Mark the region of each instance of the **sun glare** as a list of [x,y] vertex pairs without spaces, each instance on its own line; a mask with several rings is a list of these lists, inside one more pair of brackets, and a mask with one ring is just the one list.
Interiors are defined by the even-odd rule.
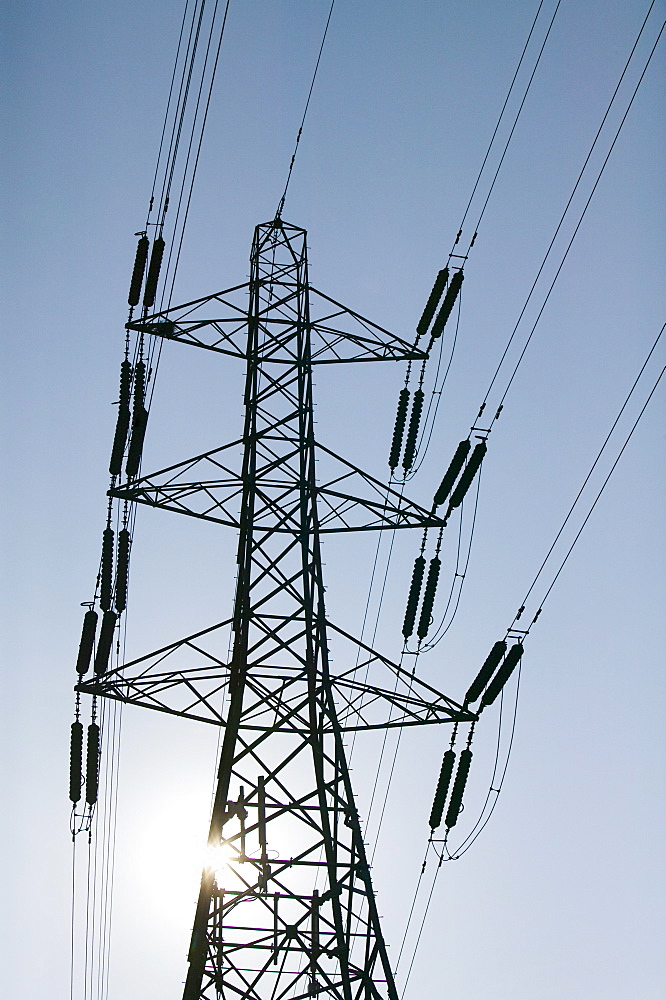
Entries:
[[240,858],[238,852],[229,844],[225,843],[215,847],[207,846],[205,854],[204,867],[213,871],[217,883],[219,884],[224,881],[225,873],[228,877],[231,865]]

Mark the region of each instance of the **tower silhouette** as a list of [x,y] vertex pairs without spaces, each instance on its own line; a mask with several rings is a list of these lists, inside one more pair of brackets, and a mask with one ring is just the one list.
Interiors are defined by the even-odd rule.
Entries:
[[[314,440],[312,366],[424,358],[421,351],[313,288],[309,282],[305,230],[276,219],[255,229],[249,282],[129,324],[134,330],[241,359],[246,364],[243,438],[150,475],[141,475],[113,488],[110,495],[234,527],[238,533],[236,592],[232,618],[81,683],[78,690],[223,727],[223,735],[208,841],[210,856],[202,875],[189,952],[183,1000],[219,997],[261,1000],[325,996],[347,1000],[398,999],[381,927],[345,752],[345,732],[472,720],[471,713],[327,619],[319,539],[326,533],[441,526],[442,520]],[[224,639],[231,629],[230,657]]]

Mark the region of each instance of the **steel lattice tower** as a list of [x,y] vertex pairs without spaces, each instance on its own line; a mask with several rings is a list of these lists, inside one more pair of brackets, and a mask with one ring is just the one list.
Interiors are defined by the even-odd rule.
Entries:
[[[273,1000],[321,995],[345,1000],[398,999],[379,921],[359,818],[352,791],[343,740],[346,731],[471,720],[473,715],[328,620],[326,616],[320,547],[322,533],[442,525],[440,519],[314,441],[312,373],[313,365],[423,358],[422,352],[312,288],[309,283],[305,231],[276,219],[255,229],[250,282],[131,324],[131,328],[245,360],[246,367],[243,439],[114,488],[112,495],[232,526],[239,532],[234,617],[77,686],[81,690],[224,727],[209,841],[216,858],[203,872],[190,947],[184,1000],[216,997]],[[230,626],[233,638],[230,660],[222,642]]]

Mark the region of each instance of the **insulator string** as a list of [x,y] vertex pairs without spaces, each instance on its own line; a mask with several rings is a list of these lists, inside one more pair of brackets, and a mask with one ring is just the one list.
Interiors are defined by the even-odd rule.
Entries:
[[[461,222],[457,236],[449,254],[449,265],[455,256],[453,252],[462,234],[464,224],[492,148],[531,39],[543,4],[543,0],[540,2],[517,66],[484,157]],[[558,0],[556,8],[552,17],[515,118],[478,221],[467,254],[461,260],[461,267],[454,277],[457,282],[462,283],[464,264],[475,241],[480,223],[489,200],[528,94],[556,16],[561,0]],[[429,309],[437,286],[437,281],[418,324],[416,339],[414,343],[415,347],[426,331],[434,311]],[[441,334],[445,322],[450,311],[450,306],[448,311],[442,310],[435,321],[428,349],[426,353],[426,361],[433,344],[434,339]],[[410,471],[413,458],[408,452],[406,458],[404,475],[405,479]],[[407,366],[405,386],[409,383],[412,363],[410,359]],[[457,326],[451,356],[446,374],[451,363],[458,333]],[[427,438],[428,444],[434,427],[434,420]],[[452,298],[451,304],[455,301],[457,294],[457,289]],[[441,327],[437,324],[441,317]],[[448,265],[445,269],[448,278]],[[423,380],[423,368],[420,379]],[[420,456],[421,461],[426,453]],[[425,435],[426,420],[423,433]]]

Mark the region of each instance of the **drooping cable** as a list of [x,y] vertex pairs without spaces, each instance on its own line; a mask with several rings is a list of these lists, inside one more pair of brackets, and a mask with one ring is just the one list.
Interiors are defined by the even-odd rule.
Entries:
[[[447,860],[456,861],[468,851],[487,825],[497,805],[498,800],[503,787],[512,751],[515,736],[520,688],[521,672],[522,668],[520,663],[518,667],[511,727],[505,759],[500,779],[496,788],[495,783],[500,755],[504,698],[504,691],[500,696],[500,704],[497,742],[494,763],[488,792],[478,819],[467,836],[451,855],[448,850],[448,836],[445,840],[444,847],[447,853]],[[484,815],[492,794],[496,794],[488,813]]]
[[[463,510],[461,504],[461,513],[455,569],[450,591],[440,622],[431,638],[421,646],[421,652],[426,653],[435,648],[448,632],[454,622],[461,600],[464,583],[466,579],[470,561],[477,516],[480,493],[481,475],[478,475],[470,531],[462,572],[459,571],[460,544],[462,533]],[[447,622],[447,616],[452,600],[454,602],[450,617]],[[460,581],[456,588],[456,581]],[[454,601],[454,591],[456,596]]]
[[[627,439],[610,472],[608,476],[603,484],[601,489],[581,527],[563,561],[549,589],[546,593],[546,596],[548,596],[558,577],[563,568],[566,561],[569,557],[573,548],[590,516],[606,484],[618,462],[620,457],[630,438],[643,412],[663,375],[664,372],[662,371],[645,404],[636,422],[632,428]],[[490,811],[487,816],[483,819],[483,814],[485,811],[489,798],[493,791],[497,791],[494,787],[493,783],[494,781],[494,777],[491,783],[491,787],[489,792],[480,817],[472,831],[468,836],[461,846],[451,857],[460,857],[472,844],[475,841],[487,824],[493,812],[496,805],[497,799],[497,795],[491,807]],[[511,749],[513,742],[513,736],[515,732],[515,726],[517,707],[517,692],[516,695],[516,703],[514,711],[514,717],[513,721],[511,737],[510,741],[509,750],[503,771],[502,778],[500,782],[499,789],[501,789],[508,764]],[[417,940],[415,949],[409,969],[407,979],[405,983],[405,989],[411,972],[416,951],[420,938],[423,927],[425,923],[425,920],[432,895],[432,889],[427,903],[426,908]],[[648,59],[648,62],[645,68],[634,93],[632,96],[629,106],[627,109],[620,125],[620,130],[625,120],[634,98],[640,84],[646,71],[655,48],[661,34],[661,30],[650,55]],[[616,135],[610,150],[602,167],[602,172],[609,157],[618,135],[619,135],[619,129]],[[592,194],[596,188],[599,178],[598,178],[593,189]],[[534,620],[536,620],[536,618],[541,611],[539,610]],[[496,420],[499,413],[499,409],[495,418]],[[434,888],[434,880],[433,881],[433,890]],[[436,879],[437,872],[436,871],[435,878]],[[632,55],[634,50],[632,48]],[[588,205],[590,199],[588,199]],[[578,226],[576,230],[577,233]],[[522,359],[522,354],[520,360]],[[448,854],[448,847],[447,852]],[[663,25],[662,28],[663,31]],[[559,269],[558,272],[559,275]]]
[[[449,860],[456,860],[470,848],[487,824],[495,808],[497,799],[503,785],[514,740],[520,684],[520,663],[518,669],[512,724],[507,753],[499,785],[495,787],[494,782],[499,759],[500,736],[498,732],[498,742],[494,768],[489,790],[478,820],[463,842],[452,852],[445,846]],[[642,406],[571,544],[564,556],[540,604],[539,609],[533,619],[531,625],[535,623],[541,612],[546,599],[551,592],[593,512],[666,371],[664,366],[654,382],[646,399]],[[540,576],[555,545],[572,514],[594,469],[597,465],[623,412],[626,407],[666,325],[665,324],[649,353],[648,357],[621,408],[597,456],[562,525],[520,607],[523,611],[528,598]],[[489,812],[485,815],[490,796],[494,792],[496,796]],[[520,616],[520,611],[507,632],[512,632],[516,621]],[[531,627],[523,633],[529,634]]]
[[[448,846],[448,830],[444,842],[442,852],[431,891],[428,899],[403,990],[403,995],[407,985],[431,900],[437,873],[446,853],[446,860],[457,860],[469,850],[488,824],[496,807],[505,779],[514,742],[520,686],[520,665],[519,661],[512,722],[508,746],[500,780],[496,788],[495,781],[500,754],[502,709],[500,707],[500,722],[495,759],[489,790],[476,823],[459,846],[452,853]],[[589,510],[558,568],[533,620],[532,625],[539,616],[546,599],[552,590],[594,510],[666,371],[665,366],[660,372],[622,445]],[[666,327],[664,324],[624,402],[594,462],[592,467],[565,520],[565,525],[570,517],[620,418]],[[522,609],[547,561],[547,557],[542,564],[523,604]],[[489,809],[486,813],[492,793],[496,794]],[[554,547],[555,542],[548,551],[549,556]],[[560,537],[564,524],[555,539]],[[513,629],[516,618],[508,631]],[[504,695],[501,691],[502,705]],[[529,634],[529,628],[523,635]]]
[[[664,324],[610,429],[568,513],[536,575],[508,632],[512,631],[547,563],[548,559],[581,498],[584,489],[603,454],[620,419],[666,327]],[[460,857],[470,848],[487,824],[495,808],[497,797],[493,802],[489,813],[485,815],[490,796],[494,792],[498,796],[503,784],[514,739],[520,683],[520,663],[519,665],[512,724],[507,754],[499,785],[495,788],[494,783],[499,757],[500,736],[498,733],[498,743],[494,767],[489,790],[478,820],[463,842],[451,853],[445,845],[449,859],[454,860]],[[560,564],[546,592],[532,621],[532,626],[541,613],[546,599],[552,590],[583,531],[634,433],[666,370],[662,368],[626,437],[614,461],[570,546]],[[530,633],[528,628],[524,635]]]
[[[400,728],[395,745],[376,829],[373,834],[373,844],[371,852],[371,863],[378,848],[380,835],[387,806],[401,743],[402,730]],[[416,672],[418,658],[423,652],[427,652],[439,643],[452,624],[461,598],[462,586],[462,581],[458,591],[455,607],[450,620],[440,635],[441,624],[432,642],[412,652],[415,657],[412,677]],[[370,806],[372,808],[379,779],[380,771],[389,730],[385,730],[379,761],[375,774]],[[466,574],[471,552],[472,539],[478,506],[479,486],[477,486],[472,525],[465,563],[465,568],[462,575],[463,581]],[[462,532],[462,510],[461,515],[457,549],[456,568],[452,587],[442,621],[443,625],[449,607],[458,570]],[[408,650],[405,642],[400,661],[401,666],[405,654]]]

